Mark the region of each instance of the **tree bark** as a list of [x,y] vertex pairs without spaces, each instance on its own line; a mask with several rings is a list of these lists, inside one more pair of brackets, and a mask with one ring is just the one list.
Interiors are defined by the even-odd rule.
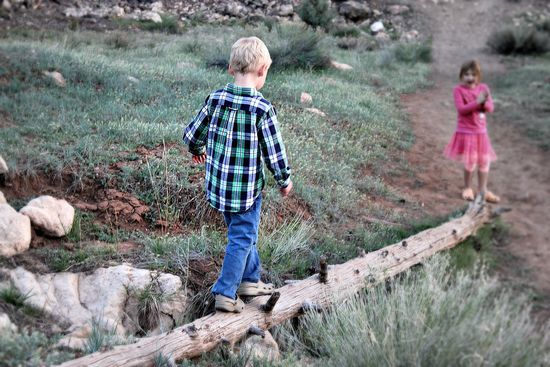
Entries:
[[63,363],[61,367],[88,366],[106,367],[123,366],[152,366],[154,356],[158,353],[172,356],[177,360],[199,356],[203,353],[211,350],[221,343],[234,343],[246,335],[252,326],[265,330],[301,314],[304,309],[323,308],[340,301],[355,294],[362,289],[373,285],[402,272],[426,258],[440,251],[452,248],[463,241],[491,219],[491,209],[477,199],[462,217],[447,222],[437,227],[423,231],[400,242],[361,256],[339,265],[328,266],[327,283],[319,282],[319,273],[298,282],[278,288],[281,297],[269,313],[262,310],[270,296],[257,297],[247,305],[241,314],[232,314],[219,312],[196,320],[192,323],[174,329],[161,335],[143,338],[131,345],[118,346],[108,352],[99,352],[74,360]]

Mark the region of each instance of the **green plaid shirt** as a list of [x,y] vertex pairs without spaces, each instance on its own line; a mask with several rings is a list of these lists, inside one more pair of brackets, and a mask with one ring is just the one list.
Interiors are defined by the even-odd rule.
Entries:
[[205,182],[208,201],[216,209],[227,212],[244,212],[250,208],[265,185],[262,157],[281,189],[289,184],[291,171],[278,125],[275,108],[255,89],[229,84],[224,88],[210,94],[201,109],[184,131],[183,140],[193,155],[200,155],[206,151],[206,173]]

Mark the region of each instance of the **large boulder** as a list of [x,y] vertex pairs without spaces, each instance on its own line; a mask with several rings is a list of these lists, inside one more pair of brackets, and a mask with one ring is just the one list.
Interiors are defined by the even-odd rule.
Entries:
[[8,204],[0,204],[0,256],[9,257],[25,251],[28,249],[31,242],[31,224],[29,218],[19,213]]
[[49,236],[58,237],[62,237],[68,234],[72,228],[75,212],[74,208],[66,201],[62,199],[57,199],[50,196],[42,196],[30,201],[25,207],[20,210],[20,213],[28,216],[31,220],[33,227]]
[[365,3],[360,2],[358,1],[351,0],[343,2],[339,5],[338,10],[339,14],[351,20],[356,21],[360,21],[366,19],[370,16],[372,12],[369,6]]
[[[97,269],[92,274],[67,272],[36,275],[20,267],[9,271],[10,282],[23,294],[28,294],[27,302],[67,324],[72,325],[66,330],[68,334],[58,344],[74,348],[82,348],[91,332],[91,325],[94,320],[103,328],[115,331],[117,335],[123,336],[140,332],[146,332],[150,335],[167,331],[174,327],[176,323],[182,320],[187,307],[187,295],[180,278],[174,275],[154,272],[144,269],[133,268],[129,264]],[[158,301],[158,309],[148,314],[143,314],[144,304],[147,300],[153,303]]]

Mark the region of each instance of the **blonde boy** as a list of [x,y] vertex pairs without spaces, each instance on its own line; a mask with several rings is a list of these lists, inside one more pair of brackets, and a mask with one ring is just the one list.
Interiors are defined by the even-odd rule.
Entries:
[[228,71],[234,78],[234,82],[210,94],[199,112],[185,130],[183,139],[193,156],[193,162],[200,164],[206,163],[206,173],[205,182],[207,198],[211,206],[222,212],[228,228],[228,242],[221,273],[213,288],[216,309],[231,312],[242,312],[244,305],[237,295],[254,296],[273,293],[273,285],[260,282],[260,261],[256,245],[260,220],[261,192],[265,183],[262,158],[276,180],[282,196],[287,196],[292,188],[291,171],[278,125],[275,108],[258,91],[263,87],[272,60],[265,44],[258,37],[240,38],[232,47]]

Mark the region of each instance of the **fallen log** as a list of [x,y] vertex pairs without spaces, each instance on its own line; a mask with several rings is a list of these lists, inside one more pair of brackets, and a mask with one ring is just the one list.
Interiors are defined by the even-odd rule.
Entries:
[[278,289],[279,296],[271,297],[267,296],[257,297],[247,305],[241,314],[216,313],[196,320],[192,323],[174,329],[161,335],[143,338],[134,344],[118,346],[109,351],[96,353],[63,363],[61,367],[88,366],[106,367],[121,366],[152,366],[155,354],[161,353],[179,360],[196,357],[223,343],[233,344],[245,336],[250,330],[267,329],[310,310],[319,310],[353,295],[362,289],[373,285],[402,272],[426,258],[440,251],[452,248],[463,241],[491,219],[491,209],[478,198],[469,208],[463,216],[431,229],[425,230],[398,243],[361,256],[339,265],[328,266],[328,271],[323,276],[325,282],[321,282],[319,273],[301,281],[286,285]]

